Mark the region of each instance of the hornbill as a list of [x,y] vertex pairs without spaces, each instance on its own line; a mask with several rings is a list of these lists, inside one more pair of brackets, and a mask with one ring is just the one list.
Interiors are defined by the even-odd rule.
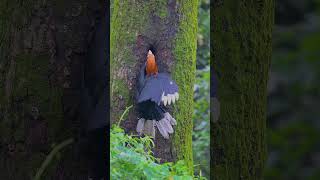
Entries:
[[166,139],[169,139],[169,134],[172,134],[174,131],[172,126],[177,124],[175,119],[167,111],[166,106],[173,104],[179,99],[178,88],[177,84],[173,81],[168,73],[159,73],[157,64],[155,58],[155,56],[150,49],[147,55],[147,60],[142,67],[140,71],[138,86],[137,107],[138,113],[140,117],[137,124],[136,130],[140,135],[145,134],[150,136],[155,137],[155,127],[157,127],[162,136]]

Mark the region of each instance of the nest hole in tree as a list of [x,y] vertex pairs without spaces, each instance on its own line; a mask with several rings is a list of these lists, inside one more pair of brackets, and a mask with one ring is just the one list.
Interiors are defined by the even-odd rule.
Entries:
[[173,55],[171,51],[171,47],[167,45],[170,44],[168,41],[159,39],[160,38],[154,37],[150,38],[150,37],[139,35],[137,38],[136,48],[134,50],[136,56],[137,56],[139,62],[137,65],[140,67],[136,69],[138,69],[143,65],[141,64],[145,63],[147,56],[149,50],[151,50],[155,56],[156,62],[158,66],[159,72],[165,72],[170,73],[171,71],[171,67],[173,63],[174,60]]

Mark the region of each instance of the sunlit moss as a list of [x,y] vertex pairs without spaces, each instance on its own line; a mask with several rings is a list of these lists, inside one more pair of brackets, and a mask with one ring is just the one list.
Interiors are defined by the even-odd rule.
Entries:
[[[193,109],[193,87],[195,80],[196,61],[197,31],[197,23],[198,5],[198,1],[191,1],[187,2],[183,1],[178,2],[180,6],[178,11],[182,16],[178,27],[179,31],[175,40],[173,52],[175,57],[175,65],[173,75],[173,77],[176,81],[179,87],[179,93],[181,97],[175,106],[174,116],[177,120],[178,124],[176,130],[175,137],[174,135],[175,148],[179,159],[184,159],[188,163],[188,167],[193,167],[192,146],[192,135],[193,123],[192,119]],[[193,169],[190,170],[193,172]]]

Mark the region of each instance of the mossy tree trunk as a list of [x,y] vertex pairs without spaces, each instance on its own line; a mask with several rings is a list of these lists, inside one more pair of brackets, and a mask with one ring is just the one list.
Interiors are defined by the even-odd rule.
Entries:
[[226,0],[226,1],[213,1],[212,42],[213,66],[217,76],[218,82],[217,96],[220,101],[220,117],[218,121],[213,123],[211,127],[211,173],[214,179],[222,180],[243,179],[263,179],[263,173],[266,157],[266,119],[267,89],[268,73],[270,64],[272,44],[271,44],[274,13],[274,0],[236,1]]
[[[168,140],[163,139],[158,132],[156,132],[155,145],[155,156],[161,158],[163,162],[179,160],[185,160],[188,164],[191,171],[193,165],[192,156],[192,139],[193,87],[195,76],[197,18],[198,0],[192,0],[188,1],[164,0],[138,1],[121,0],[114,0],[112,9],[110,50],[111,70],[111,120],[113,123],[118,121],[120,116],[127,106],[135,105],[136,86],[137,78],[140,68],[145,61],[148,50],[152,47],[156,57],[160,72],[170,72],[178,84],[180,96],[181,97],[172,110],[174,116],[179,124],[175,127],[175,135]],[[128,133],[135,133],[135,129],[137,124],[137,117],[133,109],[122,124]]]
[[[104,15],[107,3],[103,1],[94,0],[72,1],[63,1],[59,0],[47,1],[38,0],[33,1],[1,0],[0,5],[0,179],[13,180],[32,179],[41,164],[54,146],[69,138],[73,137],[72,129],[77,128],[76,119],[76,111],[78,104],[82,73],[82,67],[91,35],[94,33],[96,24]],[[87,174],[84,160],[75,156],[76,152],[75,146],[71,145],[66,148],[51,162],[42,179],[87,179]]]

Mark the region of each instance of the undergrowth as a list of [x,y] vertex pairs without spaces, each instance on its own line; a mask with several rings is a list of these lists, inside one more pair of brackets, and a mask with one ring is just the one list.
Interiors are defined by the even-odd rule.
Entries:
[[114,124],[111,129],[110,136],[110,167],[111,179],[117,180],[118,179],[143,180],[170,179],[168,180],[205,180],[205,177],[194,177],[190,175],[187,167],[183,161],[179,161],[175,163],[166,163],[160,164],[160,159],[154,157],[151,149],[155,146],[152,138],[148,136],[144,137],[136,137],[132,135],[125,134],[124,130],[116,124]]

